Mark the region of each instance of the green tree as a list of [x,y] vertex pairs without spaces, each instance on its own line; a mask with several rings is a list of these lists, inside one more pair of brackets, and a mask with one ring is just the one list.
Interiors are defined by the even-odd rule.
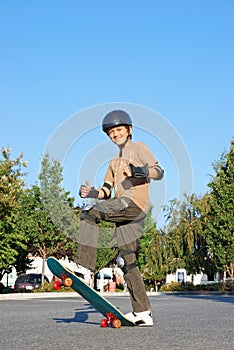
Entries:
[[39,185],[41,196],[42,201],[45,208],[50,218],[54,224],[57,228],[59,230],[71,238],[76,239],[79,227],[79,220],[77,220],[77,214],[73,207],[74,198],[70,197],[70,192],[66,191],[62,186],[63,176],[62,174],[63,170],[61,165],[58,161],[54,160],[50,161],[49,156],[45,155],[41,162],[41,170],[39,176]]
[[42,284],[44,284],[44,272],[45,266],[44,264],[47,257],[56,253],[62,240],[60,233],[56,228],[47,213],[42,202],[39,188],[37,186],[33,186],[32,189],[28,190],[25,194],[22,199],[22,210],[21,208],[22,225],[25,231],[28,235],[27,253],[29,253],[34,256],[40,256],[43,260],[42,271],[43,279]]
[[177,200],[171,200],[169,206],[164,206],[164,211],[167,224],[164,230],[164,233],[167,255],[168,272],[175,272],[177,268],[184,268],[185,264],[186,256],[191,256],[193,248],[193,244],[190,230],[188,229],[190,224],[190,219],[187,211],[188,207],[188,198],[185,197],[184,203]]
[[199,272],[201,271],[209,276],[213,279],[214,274],[217,270],[213,259],[210,253],[210,251],[207,236],[207,224],[212,218],[208,216],[208,211],[209,205],[207,205],[207,201],[208,195],[206,194],[203,198],[199,198],[193,195],[192,203],[194,214],[194,218],[191,224],[193,232],[194,240],[194,246],[193,253],[190,260],[187,261],[186,265],[189,272]]
[[153,284],[155,289],[157,290],[158,281],[159,282],[165,279],[168,271],[167,261],[166,248],[164,240],[164,235],[163,237],[162,232],[156,229],[156,225],[151,229],[151,233],[146,235],[146,237],[150,235],[151,237],[147,251],[147,261],[145,265],[140,269],[143,273],[144,278]]
[[207,219],[204,210],[204,200],[199,199],[196,195],[192,194],[191,196],[185,196],[185,200],[182,202],[175,200],[171,201],[171,205],[167,210],[167,217],[169,221],[166,231],[165,241],[167,244],[168,259],[167,259],[170,272],[174,272],[178,268],[185,268],[187,272],[192,274],[199,273],[202,271],[210,275],[215,273],[215,267],[210,255],[207,241],[205,231]]
[[143,232],[142,237],[140,241],[140,247],[138,259],[138,265],[147,285],[153,285],[156,290],[158,282],[165,279],[167,271],[166,254],[164,238],[162,230],[157,230],[156,225],[152,218],[152,210],[148,213],[142,232]]
[[[11,159],[11,148],[4,148],[1,150],[0,169],[0,280],[11,264],[15,266],[18,271],[20,271],[26,267],[27,263],[26,258],[24,254],[27,248],[27,243],[28,239],[24,232],[18,223],[19,223],[19,211],[21,206],[20,201],[23,192],[24,184],[24,173],[22,172],[22,168],[27,166],[27,162],[23,160],[23,153],[15,159]],[[22,259],[22,255],[24,255],[23,262]]]
[[43,260],[42,271],[44,277],[45,262],[47,257],[51,255],[59,257],[64,256],[68,256],[68,258],[72,259],[77,248],[76,240],[79,226],[78,213],[73,204],[74,199],[69,197],[69,192],[66,192],[62,186],[62,168],[59,162],[55,161],[50,161],[47,155],[42,159],[41,166],[41,170],[39,176],[39,186],[33,186],[32,190],[28,198],[28,207],[30,212],[31,222],[30,247],[29,248],[32,254],[40,256]]
[[220,161],[214,165],[216,173],[212,180],[208,185],[212,189],[207,198],[209,208],[206,234],[209,247],[210,253],[218,271],[226,271],[232,278],[234,275],[234,199],[234,140],[232,140],[229,152],[222,155]]

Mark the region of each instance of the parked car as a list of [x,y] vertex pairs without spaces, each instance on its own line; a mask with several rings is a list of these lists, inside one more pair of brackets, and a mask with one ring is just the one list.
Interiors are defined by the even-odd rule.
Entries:
[[0,295],[2,293],[4,288],[6,287],[4,285],[1,281],[0,284]]
[[[17,280],[16,278],[14,289],[17,290],[21,291],[32,290],[36,288],[41,287],[42,283],[42,274],[30,273],[28,274],[23,274],[17,277]],[[47,276],[44,276],[45,280],[45,281],[49,283]]]

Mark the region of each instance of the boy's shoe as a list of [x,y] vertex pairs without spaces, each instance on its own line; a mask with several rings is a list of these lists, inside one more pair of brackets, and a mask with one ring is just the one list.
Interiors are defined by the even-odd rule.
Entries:
[[134,323],[138,326],[153,326],[153,321],[152,314],[150,310],[146,311],[137,313],[135,312],[131,312],[125,315],[125,317]]

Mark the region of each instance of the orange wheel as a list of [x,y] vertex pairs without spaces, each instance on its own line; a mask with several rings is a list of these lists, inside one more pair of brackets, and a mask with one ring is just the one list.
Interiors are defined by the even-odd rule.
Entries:
[[66,279],[65,277],[64,284],[66,287],[71,287],[73,283],[72,279],[68,277]]
[[115,319],[114,321],[113,319],[113,327],[116,328],[120,328],[121,326],[122,325],[120,320],[119,319]]

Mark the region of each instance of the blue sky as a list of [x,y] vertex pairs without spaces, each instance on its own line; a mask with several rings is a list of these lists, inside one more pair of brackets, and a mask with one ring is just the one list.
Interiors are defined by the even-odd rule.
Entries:
[[[76,191],[85,176],[101,157],[99,169],[92,181],[99,186],[106,165],[103,155],[109,147],[106,137],[97,126],[105,109],[121,104],[132,112],[132,106],[140,106],[132,117],[138,126],[134,131],[134,140],[141,140],[149,146],[166,171],[165,181],[153,185],[161,200],[157,201],[157,195],[153,194],[153,204],[156,208],[178,196],[178,183],[186,177],[187,167],[178,169],[171,145],[167,147],[168,134],[161,141],[156,129],[158,113],[164,118],[164,126],[171,126],[173,139],[178,137],[184,144],[184,152],[189,155],[193,172],[193,182],[189,191],[198,194],[206,194],[209,174],[213,174],[212,162],[219,160],[222,151],[228,151],[233,137],[234,103],[234,2],[230,0],[184,1],[169,0],[129,1],[107,1],[24,0],[20,1],[1,1],[0,6],[0,94],[1,98],[0,111],[1,122],[0,135],[1,147],[11,147],[13,158],[23,152],[28,164],[26,183],[30,186],[35,183],[40,169],[40,161],[44,150],[59,128],[63,130],[75,115],[84,127],[81,137],[69,145],[64,162],[64,187],[80,202]],[[143,115],[142,108],[147,114],[147,110],[155,111],[155,122]],[[95,122],[94,129],[88,123],[85,131],[86,117]],[[81,130],[76,122],[76,134],[81,136]],[[65,136],[61,133],[60,138],[69,137],[71,129]],[[160,208],[155,213],[158,220]],[[91,118],[87,111],[93,112]]]

